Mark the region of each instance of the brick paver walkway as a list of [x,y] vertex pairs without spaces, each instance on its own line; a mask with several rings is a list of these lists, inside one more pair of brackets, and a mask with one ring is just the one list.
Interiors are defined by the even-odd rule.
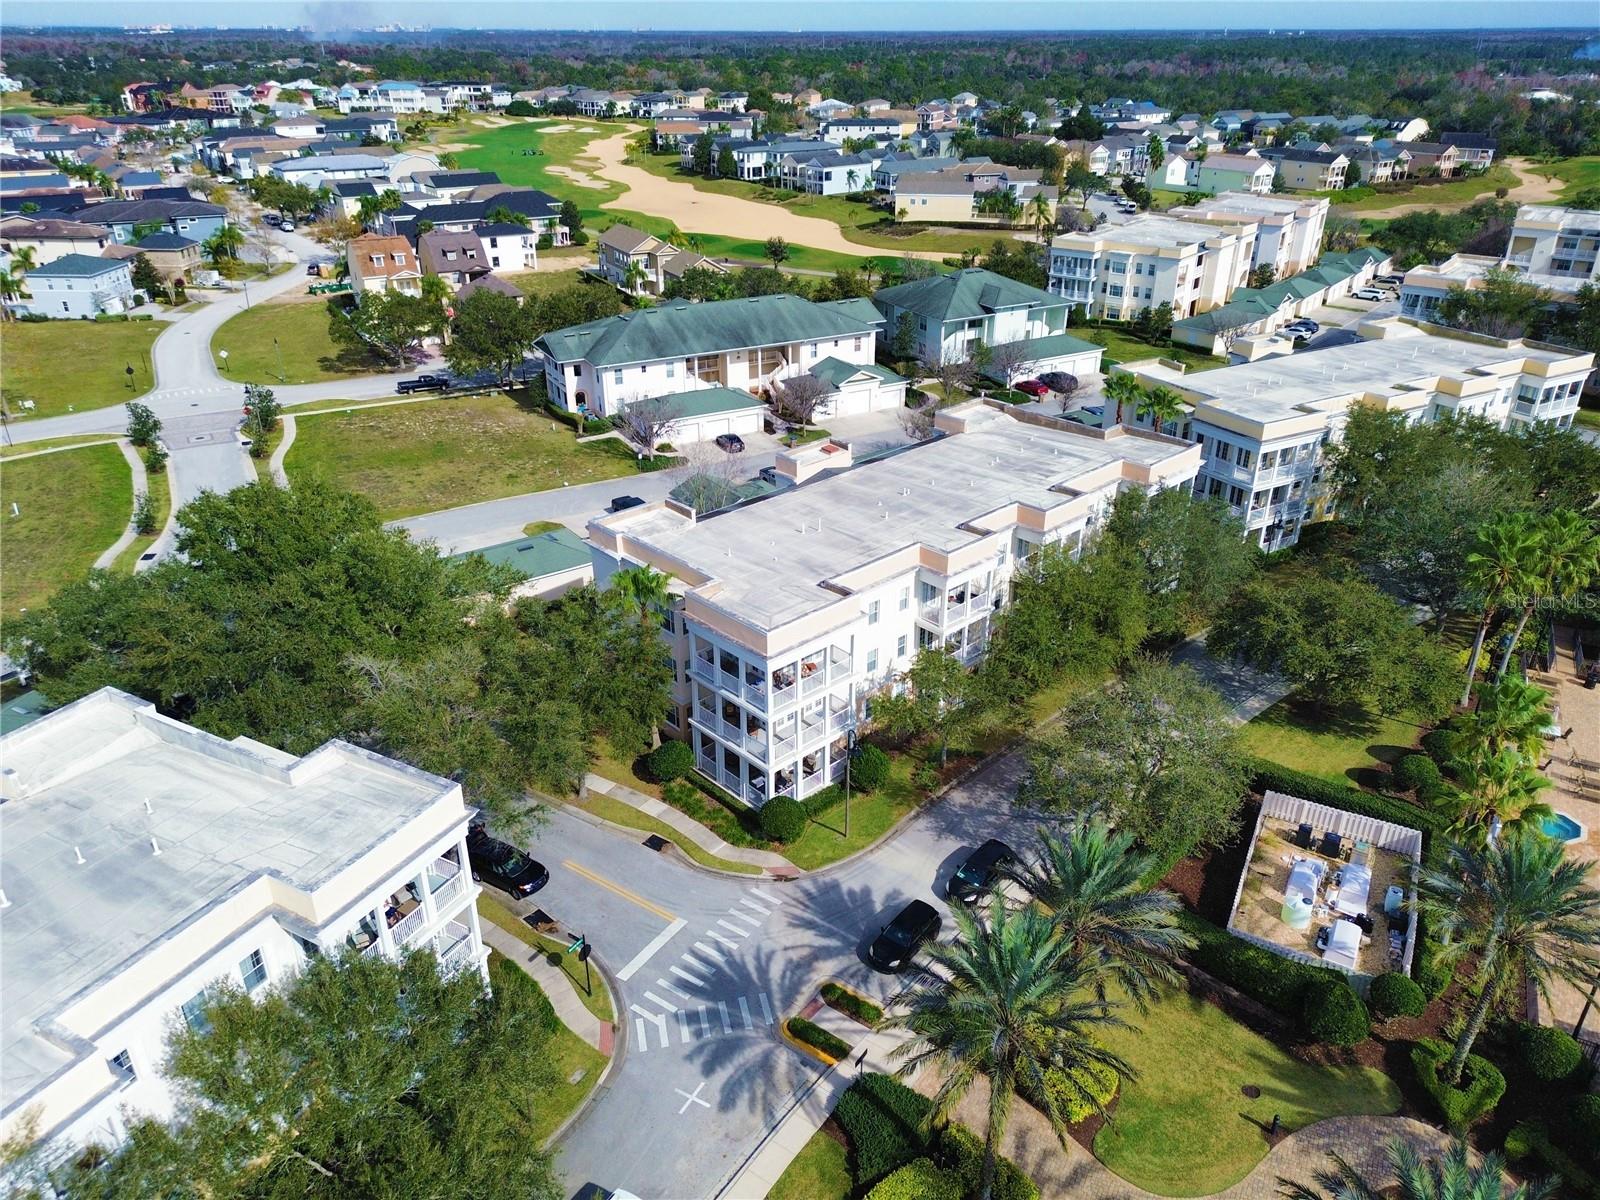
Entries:
[[[1409,1118],[1390,1116],[1350,1116],[1326,1119],[1290,1135],[1272,1149],[1243,1180],[1206,1200],[1279,1200],[1280,1177],[1311,1185],[1314,1172],[1329,1165],[1329,1154],[1338,1153],[1363,1170],[1383,1177],[1386,1164],[1385,1146],[1399,1136],[1426,1153],[1441,1152],[1450,1140],[1443,1131]],[[1001,1149],[1039,1185],[1042,1200],[1164,1200],[1121,1179],[1070,1138],[1064,1153],[1044,1115],[1019,1100],[1013,1106]],[[951,1115],[981,1136],[987,1127],[988,1085],[981,1077]],[[938,1076],[926,1070],[913,1082],[917,1090],[929,1095],[937,1088]]]

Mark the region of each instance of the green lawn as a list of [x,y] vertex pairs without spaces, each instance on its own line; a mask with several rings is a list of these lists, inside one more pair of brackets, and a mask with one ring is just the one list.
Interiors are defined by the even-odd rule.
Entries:
[[1483,196],[1492,196],[1498,187],[1514,188],[1520,181],[1513,171],[1502,164],[1492,167],[1484,173],[1437,183],[1419,184],[1408,189],[1376,193],[1348,203],[1342,203],[1337,193],[1328,193],[1336,211],[1352,216],[1371,211],[1382,211],[1399,205],[1418,204],[1430,207],[1464,206]]
[[[1126,1085],[1112,1122],[1103,1127],[1093,1143],[1096,1157],[1129,1183],[1164,1196],[1205,1196],[1240,1180],[1269,1150],[1264,1133],[1276,1113],[1290,1132],[1323,1118],[1346,1114],[1394,1112],[1402,1100],[1393,1082],[1375,1068],[1325,1068],[1302,1063],[1207,1002],[1180,992],[1155,1003],[1148,1014],[1127,1013],[1137,1030],[1106,1030],[1099,1039],[1135,1067],[1140,1078]],[[1250,1099],[1242,1091],[1247,1085],[1261,1089],[1258,1098]]]
[[[0,611],[8,617],[43,604],[57,588],[87,573],[96,558],[119,538],[130,519],[133,501],[131,471],[116,445],[98,445],[11,462],[0,473],[0,545],[3,549],[3,569],[0,573]],[[13,503],[20,515],[12,516]]]
[[568,269],[549,271],[534,271],[505,275],[503,279],[513,284],[530,297],[539,297],[570,287],[583,285],[585,281],[580,266],[575,265]]
[[1358,710],[1325,715],[1316,713],[1310,705],[1290,698],[1274,705],[1242,727],[1243,740],[1251,753],[1344,785],[1360,782],[1364,771],[1380,763],[1393,763],[1414,748],[1425,729],[1412,722]]
[[1600,156],[1583,156],[1534,165],[1531,169],[1534,173],[1550,178],[1560,179],[1563,183],[1562,199],[1567,199],[1580,190],[1600,185]]
[[889,782],[877,792],[865,794],[853,790],[850,800],[850,833],[844,837],[844,802],[842,798],[813,817],[800,837],[782,848],[783,855],[803,870],[816,870],[864,848],[883,835],[926,800],[926,795],[912,784],[911,775],[917,763],[910,755],[894,755],[891,759],[891,772]]
[[[256,304],[226,321],[213,336],[211,348],[216,367],[228,378],[243,382],[304,384],[383,372],[393,368],[376,354],[336,344],[329,334],[330,317],[324,298]],[[224,361],[219,354],[226,349],[228,356]]]
[[1211,369],[1226,365],[1225,359],[1174,346],[1158,347],[1142,341],[1123,329],[1109,325],[1095,327],[1075,327],[1068,330],[1073,336],[1105,346],[1103,366],[1157,357],[1165,358],[1183,363],[1190,371]]
[[596,974],[592,976],[592,992],[585,993],[583,964],[565,953],[565,943],[538,934],[497,898],[484,891],[477,898],[476,905],[480,918],[492,922],[532,948],[545,952],[555,952],[560,956],[562,969],[585,1008],[600,1021],[608,1023],[614,1021],[614,1012],[606,989]]
[[769,1200],[844,1200],[850,1193],[852,1184],[845,1147],[825,1132],[818,1130],[796,1156],[767,1195]]
[[4,444],[0,446],[0,460],[30,455],[44,450],[101,444],[114,444],[118,438],[118,434],[103,433],[99,434],[73,435],[54,438]]
[[570,433],[541,410],[524,409],[502,392],[484,396],[459,397],[297,416],[298,435],[285,460],[289,478],[316,474],[373,500],[385,521],[486,500],[632,474],[633,456],[620,441],[610,440],[579,446]]
[[695,862],[708,868],[737,874],[758,875],[762,873],[757,867],[720,858],[703,850],[666,823],[648,815],[617,799],[591,791],[583,803],[576,806],[604,820],[648,833],[652,833],[669,840]]
[[[11,416],[45,417],[121,404],[146,392],[154,386],[149,360],[150,346],[167,325],[153,321],[97,322],[60,320],[45,322],[8,321],[0,325],[0,360],[4,366],[0,389]],[[24,399],[36,405],[31,411],[21,407]],[[134,367],[131,388],[125,368]]]
[[1600,410],[1580,408],[1574,417],[1575,423],[1591,429],[1600,430]]
[[159,536],[166,523],[171,501],[170,481],[171,474],[169,469],[158,474],[146,473],[150,497],[156,514],[157,527],[155,533],[137,536],[112,564],[112,570],[130,573],[135,570],[140,556],[147,551]]

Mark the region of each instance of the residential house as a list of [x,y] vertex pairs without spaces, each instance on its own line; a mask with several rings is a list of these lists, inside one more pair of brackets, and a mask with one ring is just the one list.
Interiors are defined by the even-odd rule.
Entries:
[[1158,188],[1177,191],[1198,190],[1198,180],[1199,160],[1188,151],[1169,149],[1159,168],[1153,171],[1147,170],[1145,184],[1153,189]]
[[699,268],[725,274],[728,268],[702,255],[682,250],[666,241],[624,225],[615,225],[601,233],[598,239],[598,272],[605,279],[628,294],[659,296],[688,269]]
[[427,219],[434,227],[466,230],[494,219],[492,215],[502,209],[527,219],[527,228],[536,235],[548,236],[557,247],[570,242],[570,231],[560,223],[561,203],[547,193],[534,189],[491,185],[474,189],[469,199],[456,201],[436,200],[414,195],[394,211],[383,215],[382,222],[386,232],[404,232],[414,228],[416,220]]
[[336,182],[328,185],[329,198],[327,207],[329,211],[346,218],[355,218],[359,214],[362,198],[369,196],[377,196],[380,190],[379,185],[370,181]]
[[269,173],[291,183],[295,183],[316,190],[329,182],[380,181],[385,184],[391,183],[391,160],[364,154],[335,154],[281,159],[270,164]]
[[129,262],[69,252],[32,269],[26,275],[27,295],[10,302],[9,306],[20,313],[60,319],[91,319],[102,314],[119,314],[138,303]]
[[629,105],[629,111],[634,117],[652,118],[665,110],[680,106],[671,92],[653,92],[636,95]]
[[479,187],[500,184],[501,180],[495,172],[468,170],[425,170],[416,172],[397,181],[401,192],[405,195],[416,193],[426,197],[448,200],[460,200]]
[[1291,190],[1305,190],[1322,191],[1342,189],[1345,185],[1345,175],[1350,160],[1340,151],[1292,147],[1272,147],[1261,151],[1262,157],[1271,162],[1283,181],[1283,186]]
[[224,83],[201,87],[195,87],[186,83],[179,89],[178,100],[188,107],[223,113],[241,113],[249,110],[254,102],[254,97],[250,90],[235,84]]
[[192,238],[168,232],[155,232],[131,244],[114,244],[105,250],[105,256],[131,260],[142,254],[164,280],[177,285],[186,285],[202,267],[202,246]]
[[1149,125],[1165,123],[1172,118],[1171,110],[1147,100],[1136,101],[1125,97],[1113,97],[1099,104],[1090,104],[1090,113],[1104,123],[1126,121]]
[[409,295],[421,296],[422,269],[411,243],[401,236],[365,233],[347,242],[346,258],[350,282],[358,301],[368,293],[402,292]]
[[[421,84],[413,81],[384,80],[373,86],[367,94],[366,102],[358,107],[380,109],[402,116],[419,114],[428,110],[429,105]],[[339,106],[341,114],[351,111],[356,105],[347,108],[341,99]]]
[[1099,373],[1101,348],[1066,334],[1070,303],[1062,297],[980,268],[970,268],[880,289],[872,300],[884,317],[885,337],[896,337],[903,325],[915,331],[915,353],[919,361],[965,362],[973,360],[979,345],[993,348],[1020,342],[1025,349],[1014,365],[1013,380],[1048,371],[1062,371],[1083,378]]
[[[801,109],[807,109],[823,100],[822,94],[814,88],[807,88],[793,94],[789,102]],[[780,98],[775,95],[775,99]]]
[[987,164],[991,161],[987,157],[977,156],[965,160],[954,157],[905,157],[890,155],[879,161],[873,175],[873,186],[876,191],[893,193],[901,176],[909,174],[925,174],[949,171],[959,168],[964,162],[974,166]]
[[326,138],[358,142],[373,140],[380,142],[399,142],[402,137],[397,116],[390,113],[368,113],[337,118],[327,118],[323,124]]
[[1195,190],[1216,194],[1228,192],[1240,192],[1263,195],[1271,192],[1276,169],[1273,163],[1257,154],[1212,153],[1196,162],[1193,173]]
[[1331,147],[1345,154],[1349,160],[1347,180],[1359,178],[1359,184],[1378,184],[1404,178],[1410,173],[1411,156],[1409,151],[1386,139],[1377,139],[1368,144],[1342,140]]
[[315,113],[286,117],[272,122],[269,127],[272,133],[282,137],[305,139],[309,141],[320,140],[327,135],[327,126],[325,118]]
[[0,250],[9,256],[23,249],[31,249],[36,267],[70,254],[99,256],[113,239],[106,227],[85,222],[38,215],[17,215],[0,218]]
[[723,111],[741,113],[747,110],[749,97],[747,92],[739,91],[725,91],[717,94],[715,98],[715,108]]
[[489,291],[509,296],[517,300],[519,306],[525,303],[527,298],[525,293],[509,281],[494,274],[490,273],[473,277],[461,286],[455,295],[458,301],[464,300],[479,291]]
[[852,106],[833,98],[826,98],[806,108],[807,114],[820,122],[824,123],[850,115],[854,111]]
[[886,153],[880,150],[846,154],[835,149],[786,154],[779,161],[779,171],[776,182],[783,187],[818,195],[842,195],[872,189],[875,169]]
[[1120,430],[1103,434],[1043,413],[1020,413],[998,402],[973,401],[937,414],[938,438],[854,465],[849,447],[827,441],[780,455],[775,470],[788,481],[810,480],[706,520],[687,506],[657,504],[595,519],[587,527],[597,581],[604,587],[620,568],[644,563],[673,578],[673,608],[662,630],[677,678],[668,727],[693,745],[697,772],[753,807],[779,795],[803,800],[842,778],[855,730],[866,721],[870,696],[896,683],[924,647],[943,647],[969,665],[981,659],[1014,575],[1045,545],[1074,549],[1090,541],[1119,490],[1188,487],[1199,465],[1199,448],[1155,434]]
[[892,118],[872,116],[846,116],[827,121],[822,127],[821,134],[824,141],[840,145],[848,140],[855,141],[866,139],[877,141],[899,141],[903,132],[900,121]]
[[999,164],[965,162],[942,171],[901,175],[895,179],[891,202],[897,214],[904,213],[902,220],[933,223],[951,222],[981,224],[1031,220],[1031,206],[1037,196],[1044,195],[1052,221],[1059,199],[1056,187],[1042,183],[1042,172]]
[[122,1142],[134,1115],[165,1121],[183,1110],[165,1072],[174,1027],[203,1028],[206,1000],[220,983],[262,998],[294,976],[310,957],[362,952],[397,957],[418,949],[434,952],[443,972],[473,971],[488,982],[465,838],[474,811],[463,802],[460,784],[337,740],[299,757],[242,736],[231,741],[163,715],[149,701],[106,687],[44,715],[0,738],[6,769],[0,785],[0,840],[8,915],[0,927],[0,979],[7,1000],[0,1093],[0,1135],[41,1140],[52,1154]]
[[71,211],[71,220],[108,227],[114,240],[120,243],[132,241],[135,227],[158,221],[170,231],[203,243],[222,229],[227,222],[227,211],[223,206],[196,200],[146,200],[105,201],[87,205]]
[[1456,146],[1435,142],[1395,142],[1396,148],[1402,148],[1409,153],[1408,173],[1412,175],[1430,175],[1445,178],[1453,177],[1461,165],[1461,152]]
[[1388,139],[1399,142],[1408,142],[1420,140],[1429,132],[1429,123],[1420,117],[1400,117],[1384,122],[1384,133]]
[[1454,147],[1457,152],[1457,164],[1459,168],[1486,170],[1493,163],[1499,139],[1491,135],[1473,132],[1446,131],[1439,134],[1438,143]]
[[424,274],[439,276],[454,292],[470,281],[491,271],[487,253],[477,233],[434,229],[420,235],[417,245],[417,259]]
[[712,387],[725,387],[752,393],[771,388],[830,357],[862,365],[873,364],[881,316],[868,300],[816,303],[788,293],[750,298],[694,304],[678,300],[545,334],[537,344],[544,355],[547,396],[557,406],[598,416],[613,416],[635,401]]
[[1193,374],[1152,359],[1120,366],[1146,385],[1163,385],[1178,392],[1189,408],[1178,435],[1197,441],[1204,457],[1193,486],[1197,495],[1221,497],[1245,523],[1247,537],[1269,552],[1296,543],[1304,524],[1328,516],[1332,500],[1323,482],[1328,444],[1339,441],[1349,413],[1357,404],[1403,415],[1411,422],[1470,415],[1508,429],[1537,424],[1568,428],[1577,409],[1579,393],[1594,364],[1594,354],[1535,343],[1499,340],[1392,317],[1362,324],[1360,341],[1307,354],[1280,355],[1258,361]]
[[1301,198],[1263,194],[1247,191],[1223,192],[1194,206],[1170,208],[1168,215],[1183,220],[1230,225],[1253,224],[1256,228],[1251,268],[1270,266],[1277,280],[1308,270],[1318,260],[1330,204],[1327,198]]
[[1048,289],[1096,319],[1128,320],[1144,309],[1169,303],[1175,319],[1189,317],[1225,303],[1235,290],[1246,285],[1254,256],[1255,224],[1222,226],[1145,213],[1119,225],[1105,225],[1095,230],[1063,234],[1052,240]]
[[960,127],[961,121],[954,107],[945,101],[930,101],[918,105],[915,110],[918,123],[917,127],[919,132],[926,133],[943,131],[952,132]]
[[870,98],[856,105],[858,111],[864,115],[870,116],[879,114],[893,107],[889,100],[882,98]]
[[473,227],[484,247],[491,271],[499,273],[518,273],[536,270],[538,265],[537,245],[541,235],[536,229],[508,222],[486,222]]
[[[826,149],[823,143],[813,138],[773,138],[751,139],[722,134],[713,136],[713,152],[711,160],[711,173],[713,177],[720,177],[719,159],[722,148],[727,147],[735,160],[735,172],[733,177],[749,181],[776,179],[783,156],[793,153],[802,154]],[[680,165],[689,170],[693,164],[693,142],[680,155]]]

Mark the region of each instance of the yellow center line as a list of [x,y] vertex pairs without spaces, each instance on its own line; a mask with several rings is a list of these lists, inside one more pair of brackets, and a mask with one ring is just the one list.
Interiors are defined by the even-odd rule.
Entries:
[[564,860],[563,866],[593,883],[670,922],[676,920],[675,914],[660,907],[629,890],[579,865],[571,860]]

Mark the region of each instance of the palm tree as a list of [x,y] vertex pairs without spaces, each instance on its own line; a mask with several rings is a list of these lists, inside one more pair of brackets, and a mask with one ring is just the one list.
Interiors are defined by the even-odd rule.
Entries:
[[1077,825],[1065,841],[1041,828],[1038,856],[1011,874],[1049,912],[1069,952],[1097,961],[1105,969],[1095,983],[1097,997],[1104,1002],[1107,982],[1115,982],[1142,1011],[1159,987],[1179,980],[1171,959],[1193,945],[1193,939],[1178,923],[1179,899],[1169,891],[1148,889],[1143,880],[1152,867],[1153,858],[1135,851],[1132,834],[1115,830],[1098,814]]
[[657,610],[667,607],[672,602],[669,588],[670,576],[655,570],[646,563],[618,570],[611,578],[610,587],[627,603],[638,610],[641,623],[648,623]]
[[990,1093],[980,1199],[991,1200],[997,1152],[1019,1084],[1040,1101],[1064,1149],[1067,1135],[1063,1114],[1044,1078],[1054,1070],[1077,1097],[1099,1108],[1099,1102],[1080,1081],[1089,1067],[1108,1068],[1126,1079],[1135,1072],[1123,1059],[1098,1045],[1090,1035],[1095,1028],[1127,1027],[1125,1023],[1090,995],[1098,968],[1093,960],[1070,953],[1049,915],[1032,906],[1011,914],[998,896],[993,896],[985,920],[961,909],[956,910],[957,937],[951,944],[935,943],[926,952],[937,971],[896,998],[896,1012],[884,1023],[914,1036],[891,1052],[902,1078],[929,1062],[943,1067],[946,1074],[934,1096],[930,1120],[944,1120],[981,1073],[989,1078]]
[[1031,218],[1037,229],[1041,244],[1048,242],[1047,234],[1054,226],[1054,204],[1042,187],[1033,195],[1029,205]]
[[859,177],[859,172],[853,167],[846,171],[847,184],[850,191],[854,193]]
[[1466,684],[1461,700],[1463,707],[1470,701],[1472,685],[1486,634],[1504,596],[1526,594],[1534,585],[1539,541],[1532,518],[1527,513],[1511,513],[1496,519],[1479,531],[1476,546],[1466,557],[1469,585],[1484,595],[1484,606],[1469,659]]
[[1144,396],[1144,389],[1133,375],[1126,372],[1115,372],[1106,377],[1103,387],[1104,396],[1116,404],[1116,424],[1122,424],[1125,409],[1136,408],[1141,402]]
[[1184,414],[1184,401],[1177,392],[1163,385],[1158,385],[1143,391],[1136,404],[1135,417],[1150,416],[1152,420],[1152,427],[1158,432],[1162,431],[1167,423],[1180,421]]
[[1410,1144],[1398,1139],[1387,1144],[1386,1152],[1395,1183],[1379,1183],[1366,1178],[1342,1156],[1332,1155],[1333,1168],[1316,1173],[1316,1189],[1281,1179],[1285,1200],[1412,1200],[1543,1200],[1556,1194],[1555,1181],[1523,1183],[1507,1194],[1504,1161],[1496,1154],[1485,1155],[1479,1166],[1471,1165],[1469,1147],[1462,1141],[1454,1141],[1441,1158],[1424,1160]]
[[18,246],[11,252],[11,263],[10,268],[20,285],[24,280],[27,274],[37,266],[35,246]]
[[1478,966],[1473,984],[1479,991],[1446,1068],[1449,1084],[1458,1085],[1469,1054],[1498,995],[1516,979],[1534,984],[1548,1003],[1551,983],[1562,979],[1584,988],[1594,979],[1600,954],[1600,893],[1586,884],[1594,863],[1568,860],[1560,843],[1540,837],[1515,835],[1478,847],[1452,844],[1442,865],[1423,868],[1419,883],[1419,909],[1442,938],[1442,964],[1451,968],[1467,954],[1477,955]]
[[9,306],[9,301],[17,299],[23,294],[21,278],[10,270],[0,270],[0,319],[14,319],[15,315]]
[[1463,803],[1452,830],[1475,839],[1495,835],[1496,827],[1508,833],[1538,830],[1545,819],[1553,815],[1553,809],[1538,799],[1540,792],[1551,786],[1550,780],[1540,774],[1517,747],[1509,745],[1462,765]]
[[649,276],[643,264],[636,259],[630,259],[623,275],[624,288],[631,293],[636,293]]
[[219,263],[225,259],[237,259],[239,250],[244,246],[244,237],[242,232],[235,224],[224,224],[217,232],[204,242],[203,247],[213,263]]
[[1497,677],[1504,677],[1512,653],[1539,598],[1564,600],[1582,591],[1600,572],[1600,539],[1584,516],[1570,510],[1559,510],[1543,517],[1536,523],[1540,545],[1536,587],[1528,592],[1514,633],[1505,645],[1497,669]]
[[1544,689],[1514,676],[1478,686],[1478,708],[1458,718],[1451,748],[1454,758],[1468,763],[1495,755],[1504,747],[1515,747],[1528,759],[1536,759],[1540,752],[1544,735],[1551,723],[1550,696]]

